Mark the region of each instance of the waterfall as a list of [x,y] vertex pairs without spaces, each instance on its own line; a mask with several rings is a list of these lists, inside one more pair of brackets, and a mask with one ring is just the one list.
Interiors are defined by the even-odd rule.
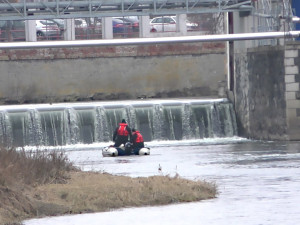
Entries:
[[107,142],[112,141],[113,133],[119,122],[124,118],[128,123],[130,127],[140,130],[143,135],[146,142],[157,140],[182,140],[208,138],[223,137],[232,137],[237,135],[237,129],[235,115],[232,104],[226,99],[204,100],[150,100],[140,101],[106,102],[76,103],[45,105],[0,106],[0,142],[6,145],[19,147],[26,146],[59,146],[82,143],[83,144],[89,144],[97,142]]

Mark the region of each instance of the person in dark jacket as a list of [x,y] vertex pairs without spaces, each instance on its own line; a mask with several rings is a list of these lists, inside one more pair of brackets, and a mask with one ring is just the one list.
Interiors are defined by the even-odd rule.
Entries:
[[113,136],[113,141],[115,142],[114,147],[119,147],[122,143],[125,147],[125,145],[132,137],[132,133],[131,129],[126,122],[126,121],[124,118],[121,123],[119,125],[115,130]]
[[144,148],[144,140],[142,134],[139,132],[141,131],[135,130],[133,127],[132,132],[132,137],[131,141],[133,144],[133,149],[140,148]]

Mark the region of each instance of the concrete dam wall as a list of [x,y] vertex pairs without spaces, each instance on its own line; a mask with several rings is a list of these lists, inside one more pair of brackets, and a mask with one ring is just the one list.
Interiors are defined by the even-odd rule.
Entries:
[[253,139],[264,140],[300,140],[300,78],[299,70],[300,62],[299,58],[300,54],[300,46],[298,42],[293,42],[283,46],[267,46],[263,47],[246,49],[235,53],[235,96],[234,103],[240,135]]
[[0,50],[0,104],[15,104],[38,103],[88,101],[99,100],[113,100],[147,98],[200,97],[224,97],[224,88],[226,84],[226,56],[224,43],[190,43],[188,44],[169,44],[134,46],[122,46],[70,48],[25,49],[11,50]]

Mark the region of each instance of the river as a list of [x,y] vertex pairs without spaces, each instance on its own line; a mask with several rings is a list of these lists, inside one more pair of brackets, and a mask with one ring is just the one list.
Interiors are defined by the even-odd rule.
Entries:
[[[110,225],[128,224],[133,225],[189,225],[193,224],[204,225],[294,225],[300,222],[300,142],[278,142],[252,141],[236,137],[231,138],[205,139],[182,141],[148,142],[147,146],[151,147],[151,154],[147,156],[109,157],[101,157],[101,145],[74,146],[66,149],[67,154],[74,163],[83,170],[103,171],[118,175],[125,175],[135,177],[157,175],[161,174],[172,176],[176,174],[189,179],[202,179],[217,184],[219,194],[215,199],[185,204],[177,204],[160,207],[127,208],[110,212],[44,218],[24,221],[24,225],[97,225],[101,224]],[[159,165],[162,169],[160,173],[158,169]]]

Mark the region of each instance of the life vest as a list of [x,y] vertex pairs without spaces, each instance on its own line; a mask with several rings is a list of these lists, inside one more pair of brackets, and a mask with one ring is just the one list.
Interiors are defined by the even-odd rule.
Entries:
[[120,123],[119,126],[117,133],[117,135],[124,136],[128,136],[129,134],[129,133],[126,128],[127,126],[127,124],[125,123]]
[[133,135],[137,135],[137,137],[135,141],[135,143],[139,143],[144,142],[143,137],[140,133],[141,132],[137,131],[133,133]]

